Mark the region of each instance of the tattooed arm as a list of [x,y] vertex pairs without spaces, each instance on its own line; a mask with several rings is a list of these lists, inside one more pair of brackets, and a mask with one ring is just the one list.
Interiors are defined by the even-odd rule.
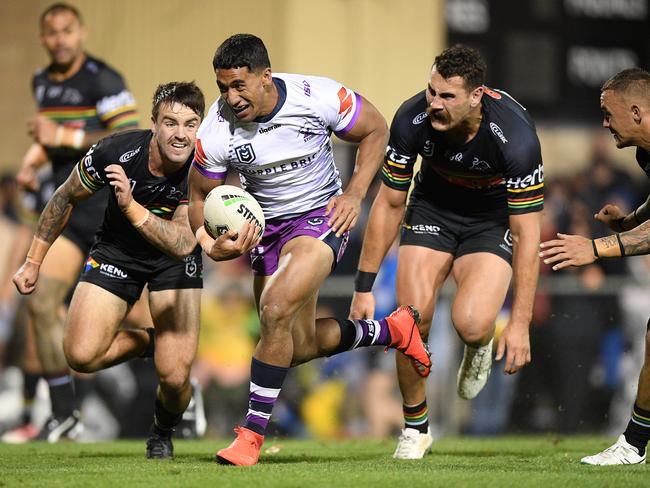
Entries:
[[14,276],[12,280],[21,294],[29,294],[34,291],[38,278],[40,266],[51,245],[64,229],[73,208],[78,202],[91,196],[92,192],[82,185],[77,171],[73,170],[67,180],[57,189],[41,214],[33,240],[24,263]]
[[632,230],[618,234],[603,237],[591,240],[584,237],[574,235],[558,234],[558,239],[545,242],[539,246],[543,249],[539,254],[546,264],[553,264],[553,270],[557,270],[572,266],[580,266],[592,263],[599,258],[650,254],[650,221],[647,221]]
[[106,175],[115,192],[119,207],[132,224],[144,238],[171,257],[179,260],[190,254],[197,244],[189,224],[187,205],[178,205],[171,220],[166,220],[153,215],[144,207],[133,199],[129,180],[121,165],[113,164],[106,167]]

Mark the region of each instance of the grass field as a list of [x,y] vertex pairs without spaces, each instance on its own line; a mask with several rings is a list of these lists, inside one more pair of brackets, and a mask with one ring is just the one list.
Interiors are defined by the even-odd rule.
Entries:
[[34,443],[20,446],[0,445],[0,487],[20,486],[57,487],[62,486],[130,488],[136,486],[159,487],[244,487],[255,488],[278,487],[392,487],[401,488],[424,487],[515,487],[519,488],[582,487],[650,487],[650,466],[593,467],[580,465],[578,459],[610,445],[613,439],[598,437],[541,437],[461,438],[443,439],[435,443],[433,453],[421,461],[396,461],[391,458],[394,441],[350,441],[328,442],[268,439],[263,448],[261,463],[251,469],[217,465],[214,461],[214,453],[230,441],[176,441],[174,461],[147,461],[144,456],[144,441],[123,441],[93,444],[60,443],[53,445]]

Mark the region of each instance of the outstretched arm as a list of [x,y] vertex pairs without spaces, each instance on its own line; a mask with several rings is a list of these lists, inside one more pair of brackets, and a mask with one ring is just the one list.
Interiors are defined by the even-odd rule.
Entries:
[[123,167],[117,164],[113,164],[106,167],[106,175],[115,193],[118,205],[127,218],[143,237],[159,249],[175,259],[181,259],[190,254],[196,245],[196,241],[190,228],[187,216],[187,205],[179,205],[176,209],[171,220],[166,220],[152,214],[143,206],[133,199],[129,180],[124,171]]
[[21,294],[29,294],[34,291],[38,277],[40,267],[51,245],[61,233],[65,227],[74,206],[80,201],[90,197],[92,193],[81,183],[76,169],[71,172],[67,180],[57,189],[41,214],[33,240],[24,263],[14,276],[12,280]]
[[326,210],[329,217],[328,222],[338,237],[356,225],[360,212],[361,202],[365,196],[370,185],[382,162],[388,140],[388,128],[385,120],[376,108],[362,96],[361,107],[359,117],[352,129],[344,135],[340,136],[345,141],[359,143],[357,158],[352,176],[342,195],[333,197],[328,203]]

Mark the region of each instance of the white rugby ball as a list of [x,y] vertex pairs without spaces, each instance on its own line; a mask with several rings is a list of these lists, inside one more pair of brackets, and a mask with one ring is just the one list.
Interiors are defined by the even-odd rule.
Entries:
[[260,236],[264,232],[265,220],[262,208],[252,195],[237,186],[229,185],[221,185],[211,190],[204,201],[204,226],[207,232],[211,237],[215,238],[231,230],[239,231],[246,221],[256,224],[261,228]]

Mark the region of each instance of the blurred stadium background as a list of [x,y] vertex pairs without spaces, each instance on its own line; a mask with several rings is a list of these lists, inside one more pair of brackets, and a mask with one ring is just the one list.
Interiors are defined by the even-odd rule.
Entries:
[[[600,127],[599,86],[613,73],[630,66],[650,67],[650,0],[410,0],[404,3],[391,0],[269,0],[228,2],[220,0],[110,0],[70,0],[82,12],[89,34],[86,50],[120,70],[137,100],[142,128],[149,124],[150,98],[157,84],[173,80],[196,80],[210,103],[218,96],[210,63],[217,44],[235,32],[252,32],[266,41],[274,71],[316,74],[336,78],[371,99],[389,121],[401,102],[424,87],[432,60],[445,46],[459,41],[479,49],[488,61],[488,85],[505,89],[527,107],[538,125],[546,173],[546,199],[543,241],[559,231],[598,236],[608,232],[591,217],[605,202],[616,202],[626,209],[635,208],[650,193],[650,186],[635,162],[633,149],[617,151],[608,133]],[[450,289],[441,297],[430,340],[434,363],[428,394],[431,420],[438,433],[494,435],[513,432],[618,433],[627,424],[642,360],[645,325],[650,312],[650,257],[636,257],[553,274],[543,266],[531,332],[533,363],[515,377],[493,374],[486,389],[472,403],[459,400],[454,391],[454,380],[462,349],[448,319]],[[332,359],[311,363],[294,370],[273,415],[276,433],[337,439],[342,436],[386,437],[396,433],[402,421],[392,355],[357,351]],[[208,435],[226,436],[246,404],[249,366],[257,326],[247,265],[243,260],[217,264],[207,261],[201,339],[194,374],[204,389]],[[31,74],[48,61],[39,43],[38,17],[51,1],[35,0],[3,0],[0,4],[0,131],[2,135],[0,215],[0,272],[11,247],[13,228],[7,214],[20,205],[11,180],[29,143],[24,123],[34,110],[30,87]],[[143,435],[149,426],[155,377],[150,364],[134,362],[91,378],[83,412],[91,440]],[[19,364],[25,334],[20,322],[0,347],[0,431],[18,423],[21,405]],[[321,292],[321,314],[347,313],[364,225],[359,223],[343,262]],[[382,309],[393,309],[392,275],[395,263],[388,258],[376,290]],[[335,146],[342,175],[350,173],[355,147],[342,143]]]

